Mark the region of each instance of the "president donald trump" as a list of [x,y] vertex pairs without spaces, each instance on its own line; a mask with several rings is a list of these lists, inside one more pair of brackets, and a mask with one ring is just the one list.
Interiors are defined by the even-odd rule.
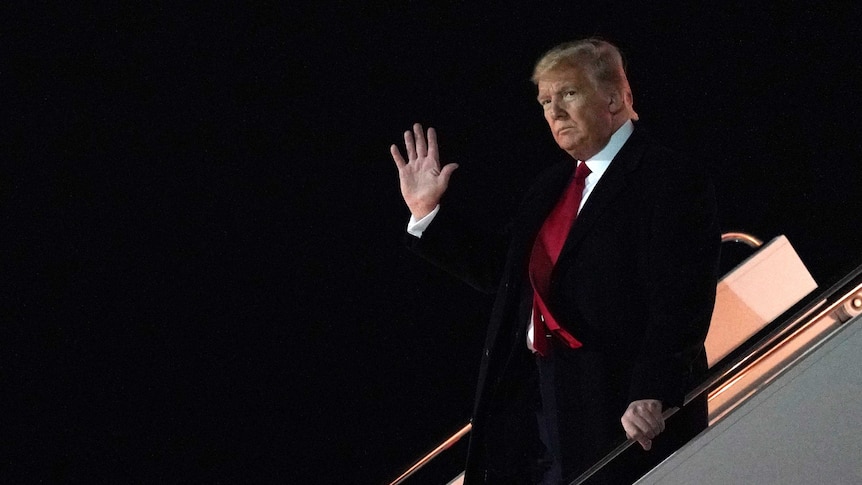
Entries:
[[[440,163],[436,130],[416,125],[404,134],[405,155],[394,144],[390,151],[398,169],[402,195],[410,211],[408,247],[482,291],[496,293],[479,372],[465,480],[467,484],[566,484],[628,437],[640,443],[598,473],[590,483],[631,483],[706,426],[706,402],[699,398],[666,422],[662,410],[683,404],[684,394],[698,384],[706,369],[705,340],[715,297],[719,236],[712,183],[690,160],[656,142],[640,125],[619,49],[605,40],[587,39],[555,46],[538,60],[533,72],[538,104],[557,144],[567,155],[537,177],[502,235],[483,234],[454,207],[445,205],[444,194],[457,165]],[[531,160],[526,163],[549,164],[547,160]]]

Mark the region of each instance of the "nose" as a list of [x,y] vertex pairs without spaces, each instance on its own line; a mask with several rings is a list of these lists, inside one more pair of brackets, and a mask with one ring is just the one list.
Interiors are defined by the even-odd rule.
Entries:
[[559,99],[552,99],[549,104],[548,110],[549,114],[552,119],[557,119],[564,118],[568,113],[562,108],[561,103]]

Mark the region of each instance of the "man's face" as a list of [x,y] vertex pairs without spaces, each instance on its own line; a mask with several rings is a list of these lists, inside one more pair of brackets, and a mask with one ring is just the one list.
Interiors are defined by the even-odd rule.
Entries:
[[566,67],[546,73],[538,82],[538,100],[543,108],[545,118],[558,145],[573,157],[579,160],[585,160],[594,155],[606,145],[614,131],[613,126],[612,101],[608,94],[595,88],[583,69]]

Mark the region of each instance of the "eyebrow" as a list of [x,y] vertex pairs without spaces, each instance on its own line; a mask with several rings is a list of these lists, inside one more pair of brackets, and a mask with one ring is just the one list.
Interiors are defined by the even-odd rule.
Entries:
[[[563,85],[557,90],[550,94],[557,94],[561,93],[565,91],[572,90],[579,91],[580,87],[573,82],[572,83]],[[542,101],[543,96],[547,96],[547,94],[539,93],[536,97],[537,101]]]

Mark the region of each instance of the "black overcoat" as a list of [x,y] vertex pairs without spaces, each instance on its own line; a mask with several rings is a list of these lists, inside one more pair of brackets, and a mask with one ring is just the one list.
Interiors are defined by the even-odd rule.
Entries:
[[[596,185],[573,226],[551,276],[549,306],[561,324],[583,343],[582,349],[557,351],[557,394],[570,402],[560,404],[566,428],[558,430],[579,458],[567,470],[577,474],[625,439],[620,419],[629,402],[640,399],[659,399],[667,406],[678,406],[706,369],[704,343],[714,302],[720,241],[713,188],[708,178],[684,157],[661,146],[637,127]],[[483,291],[497,292],[484,346],[474,406],[466,476],[466,483],[529,483],[525,474],[539,449],[534,412],[536,400],[535,360],[525,346],[525,332],[529,317],[531,293],[527,276],[528,257],[536,234],[571,177],[576,163],[570,159],[546,169],[529,189],[505,235],[488,237],[458,219],[457,210],[444,206],[421,238],[408,237],[408,244],[417,253]],[[701,401],[692,411],[685,411],[655,442],[655,450],[645,455],[653,463],[705,427],[705,402]]]

